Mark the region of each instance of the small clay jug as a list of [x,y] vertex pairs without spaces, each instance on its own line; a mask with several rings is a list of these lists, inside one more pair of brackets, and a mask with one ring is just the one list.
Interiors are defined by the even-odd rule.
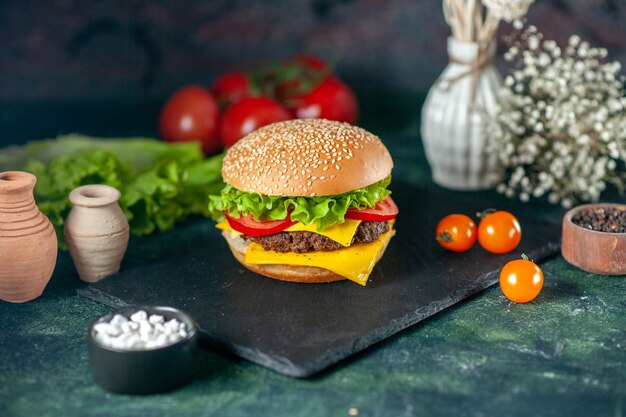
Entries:
[[53,227],[48,218],[40,212],[35,202],[33,191],[36,181],[36,177],[28,172],[9,171],[0,173],[0,299],[11,302],[18,303],[32,300],[40,296],[51,277],[56,263],[58,247],[57,238]]
[[73,261],[81,279],[87,282],[95,282],[107,276],[117,273],[129,241],[129,224],[118,203],[121,193],[115,188],[105,185],[86,185],[74,189],[68,197],[73,204],[73,207],[65,221],[64,234]]

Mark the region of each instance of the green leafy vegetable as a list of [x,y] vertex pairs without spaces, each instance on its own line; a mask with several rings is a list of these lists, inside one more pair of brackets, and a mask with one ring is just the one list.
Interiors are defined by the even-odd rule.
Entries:
[[252,214],[255,220],[280,220],[285,219],[289,210],[294,209],[291,213],[291,219],[307,224],[318,223],[318,231],[337,223],[343,223],[345,214],[349,208],[361,209],[374,207],[376,203],[385,199],[391,192],[386,188],[390,183],[392,177],[388,177],[369,186],[338,195],[318,197],[281,197],[269,196],[257,193],[247,193],[239,190],[229,185],[225,186],[219,195],[210,196],[209,211],[214,220],[220,220],[224,218],[223,212],[228,211],[231,215],[235,216]]
[[119,189],[122,195],[119,203],[128,218],[133,233],[142,235],[170,229],[179,221],[193,214],[208,216],[209,194],[216,194],[224,185],[221,176],[222,154],[204,160],[199,144],[194,143],[170,144],[148,138],[116,139],[99,139],[77,135],[69,135],[50,140],[32,142],[24,146],[0,149],[0,170],[23,170],[33,173],[38,179],[34,192],[41,211],[48,216],[56,229],[61,247],[65,247],[62,232],[64,221],[72,206],[68,198],[69,192],[80,185],[91,184],[107,184]]

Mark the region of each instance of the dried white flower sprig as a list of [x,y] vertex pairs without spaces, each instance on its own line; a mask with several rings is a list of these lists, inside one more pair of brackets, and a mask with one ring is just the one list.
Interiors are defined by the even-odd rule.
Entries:
[[451,27],[453,36],[457,40],[465,42],[477,42],[484,45],[490,43],[493,39],[497,30],[500,20],[504,20],[510,22],[523,17],[534,0],[482,0],[482,5],[480,0],[443,0],[443,8],[446,21]]
[[526,15],[528,9],[535,0],[482,0],[482,3],[487,7],[489,12],[496,18],[505,21],[509,23]]
[[[509,175],[505,183],[498,185],[498,191],[510,197],[518,196],[522,201],[545,196],[552,203],[568,207],[579,201],[597,201],[609,182],[622,191],[626,184],[624,165],[626,161],[626,100],[623,77],[619,76],[620,62],[602,63],[607,54],[606,49],[592,47],[577,36],[571,36],[567,46],[562,49],[552,40],[545,40],[533,25],[509,38],[510,49],[504,55],[506,60],[517,62],[517,66],[505,79],[500,98],[500,111],[486,131],[490,149],[496,152]],[[521,28],[521,23],[516,21],[514,27]]]

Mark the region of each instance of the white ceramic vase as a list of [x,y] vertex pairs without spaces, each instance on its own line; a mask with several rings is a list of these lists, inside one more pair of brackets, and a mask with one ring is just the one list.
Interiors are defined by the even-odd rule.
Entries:
[[94,282],[100,279],[118,272],[129,241],[129,224],[118,203],[121,194],[117,189],[104,185],[85,185],[75,189],[70,193],[69,197],[73,207],[65,222],[64,235],[72,258],[81,279],[87,282]]
[[479,58],[479,44],[459,41],[448,37],[448,51],[450,62],[437,81],[430,89],[422,110],[421,132],[427,158],[431,167],[434,182],[443,187],[458,190],[478,190],[491,188],[501,180],[502,173],[495,154],[486,152],[485,123],[495,114],[501,82],[501,78],[491,59],[495,53],[495,42],[482,54],[487,56],[486,63],[476,69],[476,63]]

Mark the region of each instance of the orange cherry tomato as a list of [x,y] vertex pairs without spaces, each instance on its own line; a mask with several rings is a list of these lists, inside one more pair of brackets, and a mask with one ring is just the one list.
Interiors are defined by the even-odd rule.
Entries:
[[483,217],[478,226],[478,240],[481,246],[486,250],[492,253],[499,254],[507,253],[515,249],[518,245],[521,239],[521,227],[516,217],[510,213],[505,211],[497,211]]
[[541,268],[533,262],[526,258],[511,261],[504,266],[501,271],[499,280],[501,289],[505,296],[511,301],[518,303],[525,303],[534,299],[540,292],[543,286],[544,278]]
[[463,252],[469,250],[474,244],[476,240],[476,226],[473,220],[467,216],[459,214],[452,214],[443,218],[438,224],[436,230],[436,239],[443,248],[457,252]]

